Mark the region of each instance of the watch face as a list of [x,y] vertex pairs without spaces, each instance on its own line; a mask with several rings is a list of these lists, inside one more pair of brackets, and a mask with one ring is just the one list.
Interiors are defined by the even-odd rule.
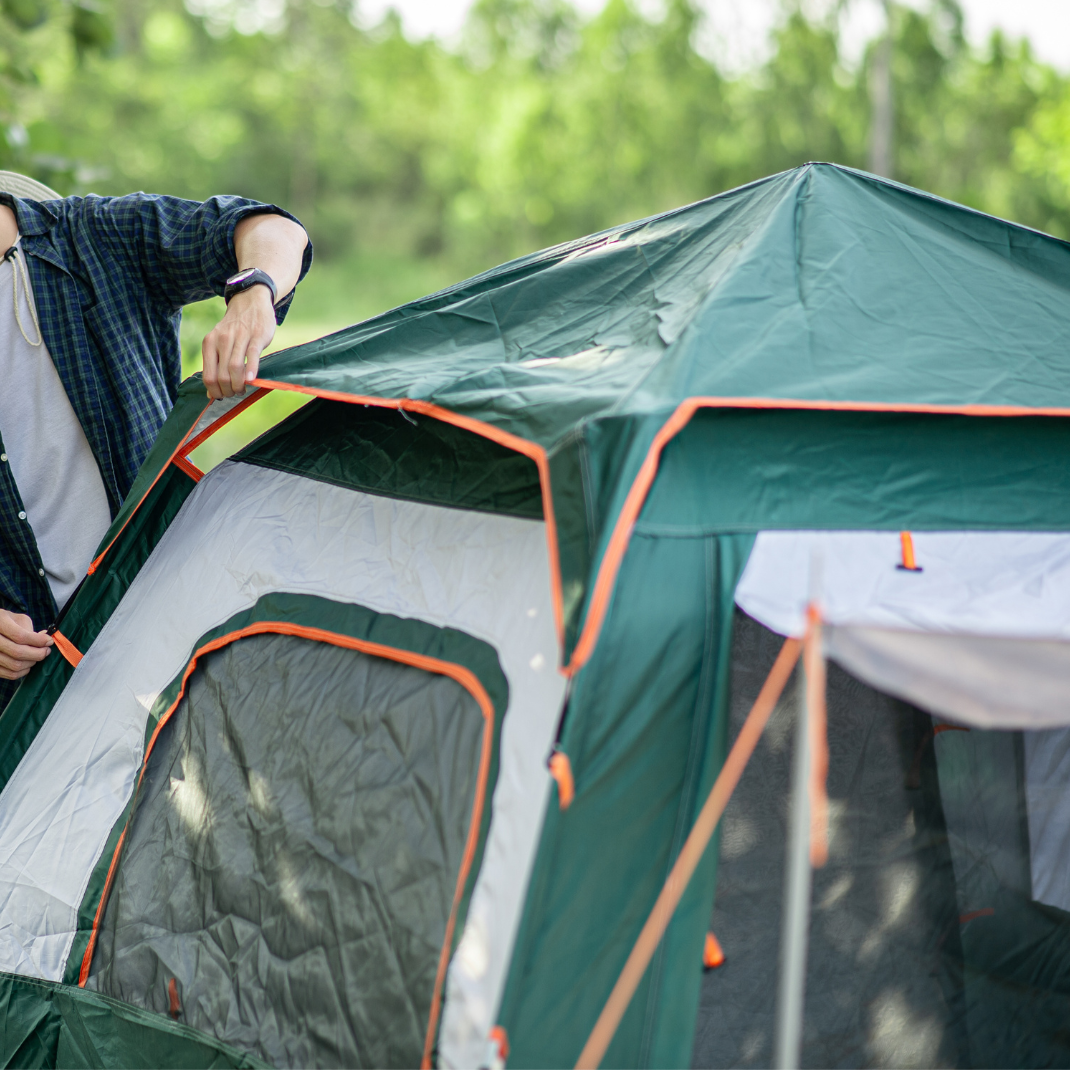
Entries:
[[254,273],[256,269],[252,268],[253,269],[247,269],[236,274],[227,280],[227,285],[235,285],[243,281]]

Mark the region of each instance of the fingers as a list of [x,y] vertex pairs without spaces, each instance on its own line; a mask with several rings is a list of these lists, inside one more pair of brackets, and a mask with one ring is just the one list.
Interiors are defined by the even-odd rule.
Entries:
[[27,645],[37,647],[50,647],[54,644],[52,638],[44,631],[35,631],[30,617],[24,614],[18,614],[5,610],[0,610],[0,639],[4,638],[16,644]]
[[32,667],[50,654],[53,644],[52,638],[43,631],[34,631],[31,619],[25,615],[0,609],[0,679],[19,679],[27,674]]
[[271,304],[269,291],[263,287],[256,287],[233,298],[222,321],[206,336],[202,344],[203,376],[208,396],[214,400],[245,394],[247,384],[255,378],[258,372],[260,355],[272,339],[275,329],[274,309]]
[[213,400],[218,400],[223,397],[218,384],[218,351],[216,345],[215,331],[213,329],[202,341],[202,356],[203,378],[208,396]]
[[266,343],[260,344],[253,340],[246,349],[245,362],[245,371],[244,380],[245,384],[251,383],[258,375],[260,355]]

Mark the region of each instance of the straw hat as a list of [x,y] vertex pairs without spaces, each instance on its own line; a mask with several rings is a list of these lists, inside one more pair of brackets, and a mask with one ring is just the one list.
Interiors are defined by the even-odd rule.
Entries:
[[45,201],[62,199],[60,194],[34,179],[15,172],[0,170],[0,193],[8,193],[19,198],[36,201]]

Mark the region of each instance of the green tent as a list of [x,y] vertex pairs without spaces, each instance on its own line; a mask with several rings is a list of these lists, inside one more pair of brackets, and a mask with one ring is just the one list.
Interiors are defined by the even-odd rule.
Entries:
[[[1070,994],[1070,873],[1063,875],[1070,618],[1070,475],[1070,244],[881,179],[834,165],[811,164],[672,212],[525,257],[336,334],[265,358],[255,395],[207,405],[199,378],[190,379],[60,627],[68,652],[35,668],[0,719],[0,980],[3,1059],[22,1065],[444,1065],[573,1066],[784,636],[801,634],[807,602],[821,604],[829,658],[830,864],[816,878],[802,1059],[827,1065],[1056,1065],[1070,1060],[1062,1011]],[[740,1065],[770,1058],[791,744],[787,714],[777,716],[725,819],[724,843],[707,850],[604,1058],[611,1066]],[[187,455],[241,410],[275,389],[315,399],[205,476]],[[723,860],[714,922],[728,961],[703,979],[702,951]],[[900,532],[911,532],[920,569],[902,566]]]

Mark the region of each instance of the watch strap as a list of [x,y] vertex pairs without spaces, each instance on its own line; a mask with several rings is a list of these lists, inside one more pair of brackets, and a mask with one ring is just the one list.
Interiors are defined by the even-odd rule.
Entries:
[[228,305],[232,297],[251,288],[256,285],[264,285],[270,290],[273,307],[276,303],[278,297],[276,284],[269,274],[258,268],[242,270],[227,280],[223,295],[225,301]]

